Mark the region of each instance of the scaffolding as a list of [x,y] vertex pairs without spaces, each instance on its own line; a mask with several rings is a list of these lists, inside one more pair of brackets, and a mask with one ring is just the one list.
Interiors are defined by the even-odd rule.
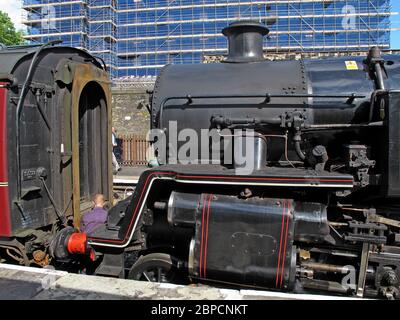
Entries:
[[28,35],[24,37],[29,41],[35,43],[44,43],[52,40],[59,39],[63,40],[63,45],[73,46],[91,52],[103,61],[108,68],[112,78],[117,77],[117,24],[116,0],[23,0],[23,22],[27,27]]
[[220,55],[226,52],[227,43],[220,30],[235,20],[256,20],[266,24],[271,31],[264,41],[264,48],[270,52],[313,52],[365,50],[373,45],[377,45],[384,49],[390,49],[390,21],[391,9],[390,0],[283,0],[261,1],[229,0],[23,0],[23,8],[25,12],[24,22],[28,28],[27,40],[34,42],[43,42],[61,38],[65,44],[85,49],[103,59],[109,68],[113,78],[130,77],[152,77],[158,74],[160,68],[169,63],[181,64],[202,62],[205,56]]

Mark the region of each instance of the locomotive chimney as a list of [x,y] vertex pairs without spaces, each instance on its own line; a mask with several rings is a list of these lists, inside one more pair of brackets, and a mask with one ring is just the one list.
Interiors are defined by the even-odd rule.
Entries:
[[227,59],[223,62],[234,63],[255,62],[264,60],[263,53],[263,37],[269,33],[269,29],[262,24],[255,21],[239,21],[230,24],[230,25],[222,30],[222,32],[228,39],[229,50]]

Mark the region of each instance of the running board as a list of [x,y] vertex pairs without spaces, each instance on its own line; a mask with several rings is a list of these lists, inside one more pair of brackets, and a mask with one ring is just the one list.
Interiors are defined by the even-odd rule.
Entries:
[[146,202],[152,186],[155,181],[163,180],[186,184],[225,185],[259,186],[282,187],[315,188],[322,188],[336,190],[352,189],[354,180],[351,175],[305,169],[268,167],[262,170],[254,171],[253,175],[236,175],[235,170],[216,165],[177,165],[173,166],[164,166],[145,171],[140,177],[138,184],[133,195],[132,201],[127,210],[119,231],[118,239],[113,238],[108,236],[106,232],[97,233],[88,239],[89,244],[96,246],[122,248],[126,247],[130,243]]

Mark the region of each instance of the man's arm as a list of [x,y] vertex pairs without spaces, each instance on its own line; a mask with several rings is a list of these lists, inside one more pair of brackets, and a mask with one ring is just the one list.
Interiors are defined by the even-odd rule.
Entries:
[[85,216],[84,214],[81,218],[80,225],[80,230],[81,232],[85,232],[87,227],[87,223],[85,217]]

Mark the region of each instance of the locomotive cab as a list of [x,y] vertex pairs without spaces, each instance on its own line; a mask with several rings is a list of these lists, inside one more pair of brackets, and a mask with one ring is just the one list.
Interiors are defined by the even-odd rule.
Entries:
[[79,226],[80,215],[90,208],[92,196],[96,193],[102,193],[109,197],[111,186],[110,153],[111,155],[110,102],[109,78],[104,66],[92,56],[85,52],[74,48],[62,47],[52,43],[40,46],[5,47],[0,49],[0,129],[1,151],[0,173],[1,187],[0,216],[0,257],[20,264],[46,266],[51,258],[48,251],[48,245],[58,231],[68,226]]

